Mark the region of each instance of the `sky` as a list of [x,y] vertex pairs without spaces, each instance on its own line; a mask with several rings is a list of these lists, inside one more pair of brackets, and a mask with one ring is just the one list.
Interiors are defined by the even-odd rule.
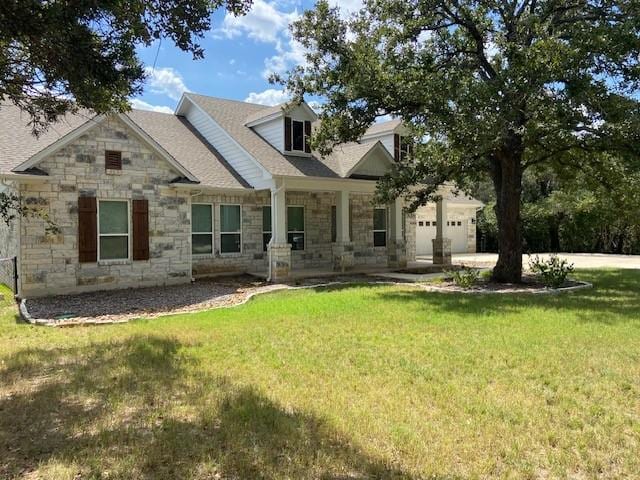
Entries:
[[[253,7],[246,16],[235,17],[222,9],[214,13],[211,30],[199,42],[205,51],[205,59],[193,60],[191,54],[183,52],[166,39],[139,49],[138,53],[145,65],[148,76],[144,92],[141,96],[132,99],[132,107],[172,113],[183,92],[188,91],[208,95],[269,105],[279,104],[287,100],[287,96],[278,85],[269,85],[268,78],[271,73],[282,73],[303,62],[303,49],[290,37],[289,24],[301,15],[304,10],[313,7],[313,0],[254,0]],[[348,15],[361,7],[361,0],[329,0],[332,4],[340,7],[342,15]]]

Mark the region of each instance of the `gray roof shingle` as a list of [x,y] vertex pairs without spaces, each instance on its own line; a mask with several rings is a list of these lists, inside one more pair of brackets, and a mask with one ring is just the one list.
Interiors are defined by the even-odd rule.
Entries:
[[375,135],[392,132],[397,127],[402,124],[401,120],[396,118],[385,122],[376,123],[370,126],[365,132],[363,136],[368,136]]

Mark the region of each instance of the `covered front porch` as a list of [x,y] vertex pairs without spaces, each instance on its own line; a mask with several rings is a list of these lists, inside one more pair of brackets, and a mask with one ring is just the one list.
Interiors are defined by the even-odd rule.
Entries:
[[[321,182],[304,179],[278,179],[271,191],[271,212],[270,239],[267,245],[267,259],[266,272],[256,272],[274,283],[309,276],[330,276],[338,274],[370,273],[407,267],[408,258],[408,231],[413,232],[412,218],[404,214],[402,199],[398,199],[389,205],[376,205],[372,203],[375,184],[369,180],[333,181],[325,179]],[[409,260],[413,261],[413,252],[409,250]]]

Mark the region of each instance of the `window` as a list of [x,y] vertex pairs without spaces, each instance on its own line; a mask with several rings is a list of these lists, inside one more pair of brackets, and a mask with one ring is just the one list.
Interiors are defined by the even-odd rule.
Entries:
[[271,213],[271,206],[262,206],[262,225],[263,225],[262,229],[263,233],[262,237],[263,241],[263,251],[267,251],[267,246],[271,239],[272,233],[272,227],[271,220],[272,222]]
[[431,222],[430,221],[426,221],[425,224],[427,227],[430,226],[431,226]]
[[114,170],[122,170],[122,156],[120,151],[114,151],[107,150],[105,153],[105,169]]
[[299,121],[293,120],[292,123],[292,150],[300,151],[304,151],[305,142],[304,123],[303,121]]
[[432,224],[433,227],[436,227],[437,225],[437,221],[433,221]]
[[401,136],[400,139],[400,160],[404,160],[408,155],[411,155],[412,151],[412,145],[410,140],[405,137]]
[[220,253],[237,253],[241,252],[241,210],[240,205],[220,205]]
[[386,246],[387,228],[387,208],[374,208],[373,215],[373,227],[374,247],[381,247]]
[[462,226],[462,222],[460,221],[458,221],[457,224],[457,226]]
[[424,221],[419,221],[419,226],[422,227],[424,226]]
[[213,209],[211,204],[192,204],[192,254],[197,255],[213,254]]
[[129,206],[127,201],[99,201],[98,214],[99,224],[98,228],[99,236],[99,260],[125,260],[129,258]]
[[289,206],[287,210],[287,242],[292,245],[292,250],[304,250],[305,244],[304,219],[304,207],[300,206]]

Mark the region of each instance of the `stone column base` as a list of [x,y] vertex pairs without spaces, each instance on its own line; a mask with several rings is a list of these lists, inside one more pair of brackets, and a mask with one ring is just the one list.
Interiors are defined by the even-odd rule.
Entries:
[[445,238],[440,239],[436,238],[432,240],[433,252],[433,263],[437,265],[451,265],[452,261],[451,243],[451,239]]
[[291,244],[270,244],[268,246],[268,252],[270,272],[270,281],[275,282],[282,281],[288,279],[292,264],[291,255]]
[[401,240],[397,240],[395,241],[391,240],[387,248],[388,266],[391,268],[405,268],[407,265],[407,257],[406,242]]
[[344,272],[354,266],[354,246],[353,242],[336,242],[332,244],[333,270],[336,271]]

